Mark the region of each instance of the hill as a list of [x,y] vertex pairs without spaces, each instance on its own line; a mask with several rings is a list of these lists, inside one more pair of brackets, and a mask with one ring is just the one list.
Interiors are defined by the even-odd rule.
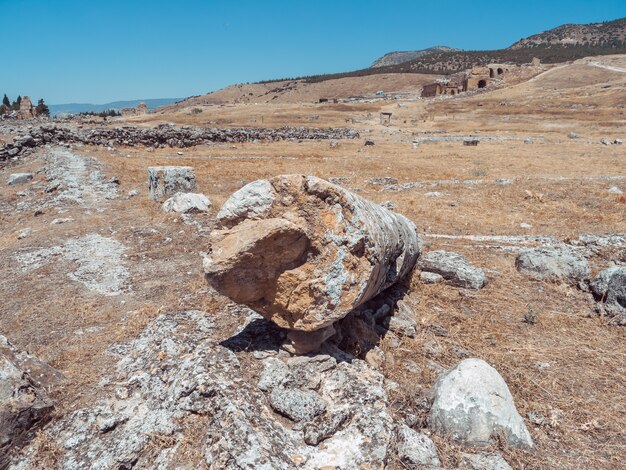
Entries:
[[132,100],[122,101],[118,101],[102,104],[78,103],[74,103],[49,105],[51,115],[66,114],[77,114],[83,112],[99,112],[111,109],[119,110],[125,108],[137,106],[141,102],[145,103],[149,109],[152,109],[170,104],[180,100],[182,98],[163,98],[159,99]]
[[384,66],[396,65],[416,59],[430,54],[442,52],[453,52],[460,51],[460,49],[453,48],[445,46],[435,46],[426,49],[414,51],[396,51],[388,53],[377,59],[372,63],[371,68],[383,67]]
[[517,49],[542,47],[583,46],[605,47],[609,46],[624,46],[626,43],[626,17],[615,20],[600,23],[584,24],[566,24],[550,30],[522,39],[511,46],[509,49]]

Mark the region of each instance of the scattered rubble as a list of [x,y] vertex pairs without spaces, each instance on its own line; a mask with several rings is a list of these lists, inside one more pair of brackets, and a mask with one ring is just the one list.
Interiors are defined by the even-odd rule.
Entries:
[[[338,352],[292,358],[270,357],[263,360],[267,376],[273,379],[261,390],[244,377],[247,369],[235,354],[241,341],[256,348],[261,340],[272,342],[270,348],[277,348],[279,335],[273,329],[269,335],[258,334],[267,322],[256,315],[241,332],[219,344],[213,337],[214,325],[208,314],[199,310],[158,316],[132,343],[116,345],[110,351],[119,358],[110,378],[116,385],[115,391],[92,407],[80,409],[60,418],[46,429],[46,437],[59,449],[58,466],[63,469],[112,468],[172,468],[186,465],[190,468],[266,468],[287,470],[296,467],[311,470],[328,467],[342,468],[383,467],[392,451],[393,423],[389,413],[382,375],[368,367],[363,361]],[[183,424],[187,418],[203,421],[201,437],[193,439],[196,461],[189,461],[184,444],[192,438]],[[273,406],[280,407],[280,413],[293,412],[295,418],[318,416],[305,422],[293,424],[283,423],[268,404],[266,393]],[[16,468],[28,468],[38,461],[36,449],[30,449],[15,461]],[[168,447],[152,446],[155,435],[168,439]],[[281,396],[283,388],[288,386],[289,394]]]
[[64,148],[56,147],[46,151],[45,156],[46,163],[45,168],[46,179],[48,183],[45,191],[54,195],[53,204],[62,204],[70,202],[89,207],[99,207],[103,201],[117,197],[118,187],[114,180],[108,179],[102,174],[102,166],[97,160],[73,152]]

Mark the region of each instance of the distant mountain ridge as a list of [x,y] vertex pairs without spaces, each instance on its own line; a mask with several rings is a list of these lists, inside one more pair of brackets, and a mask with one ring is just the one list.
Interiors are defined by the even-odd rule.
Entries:
[[413,60],[431,54],[445,52],[453,52],[460,51],[460,49],[453,48],[446,46],[435,46],[426,49],[413,51],[396,51],[388,53],[377,59],[372,63],[371,68],[373,68],[396,65]]
[[524,38],[510,46],[509,49],[514,50],[523,48],[546,47],[599,46],[620,46],[626,44],[626,17],[611,21],[587,24],[565,24],[547,31]]
[[122,101],[118,101],[102,104],[76,103],[61,104],[49,105],[51,115],[66,114],[77,114],[83,112],[99,112],[112,109],[119,110],[125,108],[134,107],[142,102],[146,104],[148,109],[152,109],[170,104],[181,100],[184,98],[162,98],[158,99],[130,100]]

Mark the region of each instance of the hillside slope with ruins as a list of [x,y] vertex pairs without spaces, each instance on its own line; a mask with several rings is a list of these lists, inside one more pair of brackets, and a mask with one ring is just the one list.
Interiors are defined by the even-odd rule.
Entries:
[[618,469],[625,460],[626,207],[626,55],[601,55],[560,63],[476,69],[476,90],[421,99],[423,85],[447,78],[442,75],[386,74],[312,82],[297,80],[232,87],[147,113],[111,118],[1,120],[0,129],[0,469],[353,469]]

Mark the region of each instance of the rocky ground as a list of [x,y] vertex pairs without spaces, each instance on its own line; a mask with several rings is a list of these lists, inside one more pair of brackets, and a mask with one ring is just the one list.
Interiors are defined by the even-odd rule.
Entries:
[[[21,152],[7,157],[0,170],[0,403],[0,467],[27,468],[445,468],[449,469],[564,468],[619,468],[624,459],[624,356],[626,233],[624,147],[612,142],[625,136],[624,123],[604,119],[624,111],[611,96],[618,81],[609,88],[582,86],[599,109],[597,121],[547,128],[556,118],[535,119],[538,109],[515,115],[516,129],[498,133],[497,125],[512,126],[500,113],[500,98],[484,101],[477,126],[492,137],[471,148],[462,144],[474,131],[476,97],[432,103],[431,114],[444,105],[456,109],[457,118],[435,122],[444,129],[423,129],[416,143],[410,126],[384,127],[362,120],[346,135],[324,130],[320,141],[300,134],[278,139],[211,140],[181,145],[190,131],[223,135],[240,131],[184,130],[177,142],[126,141],[109,136],[151,136],[180,131],[171,126],[154,130],[68,125],[82,140],[46,141],[51,124],[3,123],[1,139]],[[337,324],[338,333],[313,354],[292,355],[283,348],[287,332],[209,288],[203,277],[202,262],[218,212],[231,194],[251,181],[288,173],[316,175],[406,216],[416,224],[424,247],[413,275],[359,307]],[[164,206],[148,197],[148,166],[181,165],[194,167],[197,189],[211,201],[189,196]],[[511,109],[524,104],[511,89]],[[243,108],[239,126],[248,126],[249,113]],[[551,107],[567,101],[568,97],[552,96]],[[345,110],[343,123],[361,111]],[[92,142],[83,136],[106,136]],[[289,126],[289,115],[277,127]],[[610,135],[610,146],[599,142]]]

